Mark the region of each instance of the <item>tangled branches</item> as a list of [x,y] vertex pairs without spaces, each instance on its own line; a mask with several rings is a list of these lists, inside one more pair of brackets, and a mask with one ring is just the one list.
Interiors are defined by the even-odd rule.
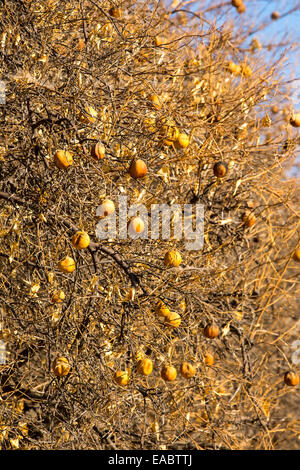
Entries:
[[[1,339],[6,349],[6,360],[0,367],[0,441],[3,448],[47,449],[241,449],[278,448],[285,439],[294,439],[300,428],[293,411],[296,407],[295,389],[284,382],[284,373],[292,367],[290,346],[297,337],[297,313],[299,285],[299,211],[298,183],[287,176],[293,162],[300,135],[290,122],[296,110],[287,103],[285,87],[280,78],[282,59],[266,62],[257,42],[248,44],[253,30],[226,23],[219,28],[204,15],[179,6],[168,8],[160,2],[119,2],[35,0],[7,2],[1,13],[2,25],[1,77],[6,82],[6,103],[1,108],[1,179],[0,193]],[[148,217],[154,204],[178,205],[202,203],[204,210],[204,244],[201,250],[186,250],[185,238],[177,239],[173,233],[179,214],[172,213],[170,238],[143,238],[97,237],[97,208],[108,198],[118,213],[119,196],[126,196],[129,205],[146,208]],[[142,177],[131,177],[129,168],[139,158],[148,168]],[[84,248],[71,241],[77,231],[90,235]],[[176,267],[166,267],[165,256],[170,250],[178,262]],[[67,256],[73,267],[62,269],[61,260]],[[224,2],[215,8],[227,12],[233,7]],[[167,365],[176,368],[176,379],[171,369],[160,374]],[[291,416],[280,414],[282,404]]]

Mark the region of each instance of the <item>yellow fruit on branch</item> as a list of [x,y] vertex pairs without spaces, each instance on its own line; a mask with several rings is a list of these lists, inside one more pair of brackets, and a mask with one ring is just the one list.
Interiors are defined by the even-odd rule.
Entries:
[[177,127],[175,126],[164,126],[163,128],[165,132],[166,136],[163,141],[166,145],[170,146],[178,139],[179,135],[179,131]]
[[68,375],[70,371],[71,367],[69,363],[67,358],[60,356],[56,358],[55,359],[52,364],[52,370],[54,375],[60,377]]
[[246,11],[246,7],[245,4],[241,4],[237,9],[237,12],[240,14],[244,13]]
[[292,258],[293,256],[293,260],[299,262],[300,262],[300,248],[297,248],[294,252]]
[[74,271],[76,266],[74,259],[68,256],[66,256],[61,260],[60,260],[58,264],[58,268],[61,272],[66,273],[70,273]]
[[252,227],[255,223],[256,222],[256,218],[254,214],[250,212],[246,212],[243,217],[243,224],[248,228]]
[[163,380],[171,382],[175,380],[177,376],[177,372],[175,367],[171,366],[163,366],[161,370],[161,376]]
[[205,364],[210,366],[214,365],[214,356],[210,353],[206,353],[204,357],[204,360]]
[[251,50],[253,51],[257,51],[255,50],[261,49],[261,45],[259,41],[257,40],[259,39],[254,38],[251,43]]
[[137,365],[137,372],[141,374],[147,376],[151,374],[153,370],[153,364],[152,360],[148,358],[144,358],[139,361]]
[[73,247],[80,250],[88,247],[90,242],[90,238],[88,234],[86,232],[82,231],[79,231],[75,233],[72,238],[72,243]]
[[164,260],[164,264],[168,267],[177,267],[181,264],[182,260],[182,258],[180,252],[176,250],[169,250],[165,255]]
[[237,64],[236,64],[232,61],[230,61],[227,66],[229,72],[235,75],[239,75],[241,72],[241,66]]
[[133,161],[130,167],[129,172],[130,176],[134,178],[141,178],[147,175],[148,171],[147,165],[146,164],[143,160],[139,159],[138,159],[134,161]]
[[212,323],[213,324],[210,324],[206,325],[203,331],[205,337],[208,338],[213,339],[219,336],[220,331],[219,330],[218,326]]
[[297,386],[299,383],[299,375],[293,371],[289,371],[285,373],[284,377],[284,381],[286,385],[293,386]]
[[228,164],[227,166],[226,162],[218,162],[214,165],[213,169],[214,175],[219,178],[223,178],[227,173],[228,169]]
[[165,316],[164,319],[166,325],[168,326],[175,327],[175,328],[180,326],[181,322],[181,317],[178,313],[174,312],[171,312]]
[[105,154],[105,147],[102,142],[97,142],[91,149],[91,154],[93,158],[97,160],[102,159],[104,158]]
[[144,222],[141,218],[136,216],[137,217],[133,217],[128,224],[128,232],[132,234],[138,234],[143,232],[145,228],[145,226]]
[[113,8],[110,8],[108,12],[110,16],[111,16],[115,18],[120,18],[122,16],[122,12],[120,8],[115,7],[111,7]]
[[171,313],[168,307],[161,301],[159,301],[156,306],[155,308],[155,312],[158,316],[163,318],[168,316]]
[[52,296],[51,298],[51,302],[54,303],[62,303],[65,298],[65,295],[63,291],[61,290],[59,291],[55,291]]
[[243,0],[232,0],[231,2],[232,6],[234,6],[236,8],[240,7],[243,3]]
[[154,107],[157,109],[161,109],[162,107],[161,101],[160,100],[158,96],[159,95],[153,94],[155,95],[151,95],[149,99]]
[[300,113],[296,113],[298,114],[293,114],[293,115],[290,119],[290,123],[293,127],[297,128],[300,127]]
[[63,150],[57,150],[54,155],[54,162],[56,166],[60,169],[65,169],[72,165],[73,165],[73,158],[71,153],[67,151]]
[[109,199],[104,199],[101,204],[97,209],[96,212],[96,216],[99,217],[106,217],[109,215],[113,214],[115,211],[115,205],[113,201]]
[[196,372],[196,368],[191,364],[187,362],[183,362],[180,367],[180,373],[184,378],[189,379],[195,376]]
[[273,13],[272,11],[271,18],[272,20],[276,20],[280,18],[280,13],[278,11],[274,11]]
[[248,64],[242,64],[241,67],[241,74],[245,77],[250,77],[252,74],[252,70]]
[[189,137],[188,135],[184,133],[180,133],[179,135],[176,143],[177,143],[179,147],[183,148],[187,148],[190,142]]
[[123,371],[120,370],[116,371],[114,375],[114,379],[115,383],[122,386],[126,386],[128,384],[129,380],[129,375],[127,371]]

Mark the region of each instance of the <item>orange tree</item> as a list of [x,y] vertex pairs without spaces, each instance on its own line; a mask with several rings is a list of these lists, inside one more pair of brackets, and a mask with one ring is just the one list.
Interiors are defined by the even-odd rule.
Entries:
[[[189,12],[187,4],[139,1],[7,1],[1,11],[1,78],[6,86],[6,102],[1,107],[1,185],[0,190],[1,342],[6,354],[0,369],[0,441],[2,448],[46,449],[270,449],[292,446],[300,429],[296,414],[297,367],[291,357],[293,340],[297,338],[297,295],[299,291],[299,194],[297,180],[288,177],[297,144],[297,115],[281,76],[283,46],[279,44],[273,57],[253,36],[248,9],[237,16],[232,2],[221,2]],[[200,250],[186,250],[186,239],[177,239],[172,230],[169,239],[151,237],[151,226],[148,238],[119,238],[117,233],[108,239],[97,238],[97,222],[119,212],[119,195],[127,197],[128,205],[143,204],[150,216],[152,204],[180,205],[201,203],[204,207],[204,244]],[[129,214],[127,221],[135,234],[145,234],[145,214]],[[217,26],[213,14],[224,16],[224,25]],[[170,221],[172,229],[178,220],[175,212]]]

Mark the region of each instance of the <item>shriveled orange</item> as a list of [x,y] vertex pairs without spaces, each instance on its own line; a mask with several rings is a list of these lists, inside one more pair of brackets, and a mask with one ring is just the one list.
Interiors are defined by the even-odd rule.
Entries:
[[203,331],[205,337],[212,339],[213,339],[219,336],[220,330],[219,332],[219,327],[213,323],[206,325]]
[[76,267],[76,265],[74,259],[68,256],[65,256],[64,258],[60,260],[58,264],[58,268],[61,272],[66,273],[70,273],[74,271]]
[[185,361],[181,364],[180,369],[180,373],[184,378],[189,379],[195,376],[196,372],[196,370],[195,366],[188,362]]
[[134,161],[133,161],[130,167],[129,172],[130,176],[134,178],[141,178],[147,175],[148,171],[148,169],[146,164],[142,159],[138,159]]
[[72,238],[72,243],[73,247],[80,250],[88,247],[90,243],[90,239],[89,234],[83,231],[79,231],[75,233]]
[[289,371],[285,373],[284,377],[284,381],[287,385],[292,386],[297,386],[299,383],[299,376],[296,372],[292,371]]
[[62,303],[65,298],[65,293],[61,290],[57,291],[56,291],[52,294],[51,301],[53,303]]
[[171,382],[175,380],[177,376],[177,371],[175,367],[166,365],[162,367],[161,372],[161,376],[163,379],[163,380]]
[[129,380],[129,376],[128,371],[125,371],[119,370],[115,372],[114,376],[114,380],[118,385],[125,386],[128,384]]
[[177,267],[181,264],[182,260],[182,258],[180,252],[176,250],[169,250],[165,255],[164,260],[164,264],[168,267]]
[[96,216],[99,217],[106,217],[109,215],[113,214],[115,211],[115,205],[113,201],[109,199],[104,199],[101,204],[97,209],[96,212]]
[[54,162],[56,166],[60,169],[65,169],[72,165],[73,165],[73,159],[72,155],[69,151],[61,150],[57,150],[54,155]]
[[102,142],[98,142],[92,146],[91,150],[91,154],[94,159],[99,160],[104,158],[105,154],[105,147],[103,143]]
[[205,364],[210,366],[214,365],[214,358],[213,354],[209,353],[206,353],[204,357],[204,360]]
[[128,225],[128,232],[132,234],[138,234],[143,232],[145,228],[145,226],[144,222],[140,217],[136,216],[131,219]]
[[165,325],[173,327],[175,328],[180,326],[181,322],[181,317],[178,313],[174,312],[171,312],[164,316]]
[[71,367],[67,358],[62,356],[59,356],[55,358],[52,364],[52,370],[54,375],[60,377],[68,375],[70,371]]
[[153,364],[152,360],[148,358],[140,359],[137,365],[137,372],[141,374],[147,376],[151,374],[153,370]]

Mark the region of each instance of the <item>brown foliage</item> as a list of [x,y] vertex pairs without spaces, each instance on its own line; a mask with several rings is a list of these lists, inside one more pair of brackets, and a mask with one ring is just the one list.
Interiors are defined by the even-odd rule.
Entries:
[[[299,300],[299,265],[293,256],[299,245],[299,182],[289,179],[285,171],[293,164],[299,133],[289,122],[295,111],[286,99],[287,88],[279,77],[282,61],[267,62],[258,45],[247,46],[253,30],[229,20],[220,29],[202,13],[190,13],[183,7],[175,11],[158,2],[138,1],[6,1],[1,13],[2,26],[1,78],[7,80],[6,106],[1,106],[0,226],[1,338],[7,349],[6,363],[0,366],[0,443],[2,448],[49,449],[271,449],[291,446],[300,430],[294,403],[283,400],[294,396],[298,388],[285,386],[284,373],[291,368],[291,343],[297,336]],[[128,204],[143,203],[149,212],[152,204],[204,203],[204,245],[202,251],[186,251],[185,240],[126,239],[100,240],[95,236],[97,208],[106,198],[118,207],[119,194],[128,196]],[[53,375],[52,364],[56,357],[63,357],[71,370],[59,377]],[[75,232],[87,232],[91,242],[80,251],[73,247]],[[167,366],[180,370],[180,364],[188,362],[191,378],[169,376]],[[137,159],[145,161],[143,178],[130,177],[129,170]],[[164,261],[167,252],[180,252],[182,262],[167,268]],[[206,324],[218,324],[219,334],[213,341],[202,334]],[[71,153],[73,165],[57,164],[57,149]],[[76,262],[73,272],[65,272],[60,263],[67,256]],[[234,12],[230,2],[216,2],[215,12]],[[147,376],[139,361],[149,358],[154,370]],[[156,314],[159,299],[168,310]],[[169,312],[180,314],[175,328]],[[286,413],[280,415],[280,406],[287,403]]]

